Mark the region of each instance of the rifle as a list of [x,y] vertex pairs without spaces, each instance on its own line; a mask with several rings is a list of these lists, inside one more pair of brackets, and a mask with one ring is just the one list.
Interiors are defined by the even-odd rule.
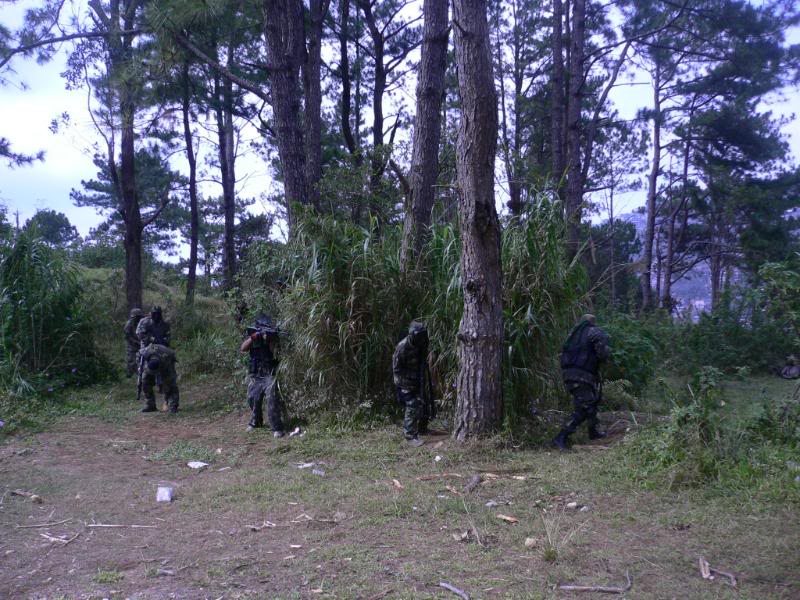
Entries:
[[139,356],[139,364],[137,380],[137,402],[140,402],[142,389],[143,379],[143,373],[144,357],[142,352],[140,349]]
[[253,333],[257,333],[261,336],[288,336],[289,332],[278,327],[270,326],[260,326],[256,327],[250,326],[246,328],[246,332],[249,336]]

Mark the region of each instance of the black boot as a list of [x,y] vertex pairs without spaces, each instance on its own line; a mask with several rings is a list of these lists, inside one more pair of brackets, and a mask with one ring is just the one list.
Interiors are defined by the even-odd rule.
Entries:
[[559,433],[551,442],[551,446],[561,451],[568,451],[568,437],[570,434],[563,428]]
[[607,437],[607,432],[599,431],[596,426],[591,426],[588,430],[588,436],[590,440],[602,439]]
[[148,403],[141,411],[142,413],[157,412],[157,408],[154,404],[150,404]]

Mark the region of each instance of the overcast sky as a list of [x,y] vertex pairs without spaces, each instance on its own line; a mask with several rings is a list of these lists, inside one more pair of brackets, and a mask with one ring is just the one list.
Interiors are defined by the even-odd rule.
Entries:
[[[16,152],[32,153],[42,150],[46,151],[45,161],[28,166],[12,169],[0,163],[0,201],[7,206],[11,221],[18,210],[21,224],[38,209],[47,208],[65,213],[83,236],[103,219],[92,208],[76,208],[69,198],[70,190],[81,187],[81,180],[94,178],[96,171],[91,158],[92,145],[96,138],[87,110],[87,95],[85,90],[66,91],[60,73],[64,68],[64,52],[47,65],[38,65],[33,61],[14,60],[12,64],[17,73],[10,86],[0,87],[0,136],[9,138]],[[243,178],[237,189],[240,196],[258,198],[265,192],[275,191],[275,185],[268,173],[268,167],[262,159],[252,154],[237,160],[237,177]],[[633,117],[638,108],[649,104],[652,90],[647,84],[616,87],[611,97],[624,119]],[[789,116],[798,104],[799,95],[796,89],[784,90],[783,98],[771,98],[770,110]],[[23,1],[14,6],[3,8],[2,23],[13,26],[19,22],[24,7],[36,3]],[[795,120],[784,129],[795,157],[800,156],[800,122]],[[55,134],[50,131],[50,122],[64,112],[70,113],[71,125]],[[621,212],[633,209],[641,200],[641,193],[628,196],[617,210]],[[221,194],[217,186],[208,185],[204,193],[216,195]],[[800,42],[800,31],[794,30],[789,37],[792,42]],[[636,83],[647,83],[643,76],[636,75]],[[255,213],[263,209],[257,204],[252,209]]]

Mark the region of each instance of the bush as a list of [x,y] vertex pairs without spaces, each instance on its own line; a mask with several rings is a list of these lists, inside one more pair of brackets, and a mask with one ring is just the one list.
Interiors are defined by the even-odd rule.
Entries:
[[[789,481],[793,476],[786,467],[791,458],[797,459],[800,448],[800,405],[795,401],[784,404],[765,403],[744,417],[727,408],[720,384],[724,373],[713,367],[705,367],[695,374],[685,393],[680,394],[661,381],[663,394],[672,406],[667,422],[661,426],[641,431],[628,438],[623,449],[623,461],[617,466],[648,487],[673,489],[679,487],[713,484],[728,490],[732,488],[765,488],[774,493],[785,494],[787,488],[797,488]],[[799,494],[794,494],[795,500],[800,500]]]
[[110,371],[109,366],[97,350],[95,344],[94,325],[90,318],[94,311],[90,297],[84,295],[78,268],[63,251],[57,250],[35,237],[34,232],[22,231],[2,253],[0,260],[0,384],[12,395],[35,389],[52,394],[55,387],[67,384],[84,383],[105,379]]
[[[395,345],[405,334],[409,322],[416,317],[425,321],[429,330],[433,378],[441,404],[449,407],[454,401],[457,369],[456,338],[463,307],[460,262],[460,240],[457,230],[448,224],[432,227],[415,270],[403,275],[399,261],[402,227],[395,225],[361,227],[330,216],[298,215],[291,242],[284,248],[266,244],[250,252],[250,262],[244,268],[242,296],[251,316],[263,310],[276,316],[292,334],[278,373],[301,410],[321,409],[353,413],[395,406],[391,378],[391,358]],[[563,246],[564,226],[560,204],[543,197],[523,215],[509,222],[502,236],[506,349],[503,366],[505,374],[504,400],[508,422],[519,425],[519,417],[529,414],[531,400],[549,399],[560,386],[558,355],[562,341],[579,311],[586,279],[579,261],[568,261]],[[286,280],[286,288],[274,285],[278,276]]]
[[624,314],[618,314],[602,325],[609,335],[612,354],[608,363],[603,366],[603,378],[609,380],[624,380],[630,383],[630,390],[634,395],[642,392],[651,379],[657,367],[657,360],[660,354],[659,340],[663,338],[663,326],[656,321],[646,322]]

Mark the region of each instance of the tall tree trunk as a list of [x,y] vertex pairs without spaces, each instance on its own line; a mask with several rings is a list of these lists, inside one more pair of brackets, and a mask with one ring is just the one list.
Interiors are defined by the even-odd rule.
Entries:
[[306,136],[306,173],[308,197],[308,202],[318,210],[320,209],[320,195],[319,184],[322,176],[321,117],[322,94],[321,89],[321,49],[323,22],[330,0],[309,0],[309,25],[307,59],[303,68],[303,75],[305,95],[305,104],[304,113]]
[[126,285],[126,298],[129,309],[142,306],[143,298],[142,263],[142,241],[143,227],[136,188],[135,173],[135,148],[134,119],[135,111],[133,102],[127,99],[122,99],[121,104],[122,128],[121,133],[120,160],[120,179],[125,226],[124,244],[126,257],[125,281]]
[[263,6],[267,55],[275,134],[282,171],[289,228],[293,226],[292,205],[308,203],[308,186],[306,177],[305,152],[299,73],[305,58],[305,42],[303,4],[301,0],[264,0]]
[[494,166],[497,138],[497,99],[494,86],[488,29],[486,0],[454,0],[454,29],[455,51],[462,111],[457,143],[457,166],[460,196],[459,219],[462,238],[461,266],[464,297],[464,308],[458,335],[459,372],[457,378],[457,402],[453,437],[462,441],[473,435],[489,432],[500,424],[502,413],[502,394],[501,369],[503,329],[500,232],[494,197]]
[[183,64],[182,77],[182,109],[184,137],[186,148],[186,155],[189,168],[190,229],[190,251],[188,263],[188,269],[185,301],[187,305],[192,305],[194,301],[196,282],[196,276],[198,257],[199,220],[197,189],[197,179],[196,158],[194,152],[190,110],[191,104],[189,68],[189,62]]
[[370,162],[371,170],[370,177],[371,209],[376,215],[379,211],[378,198],[380,191],[380,186],[386,161],[384,154],[384,125],[383,102],[387,81],[386,65],[384,61],[385,55],[385,40],[384,33],[375,21],[372,9],[372,4],[367,0],[359,0],[359,5],[362,10],[373,45],[374,61],[372,107],[373,113],[372,135],[373,139],[373,149]]
[[215,112],[217,124],[218,150],[223,197],[223,289],[229,289],[233,288],[236,269],[235,240],[235,140],[233,120],[233,90],[230,81],[221,79],[217,74],[215,78],[214,92],[215,96]]
[[423,6],[424,24],[421,57],[416,95],[416,112],[414,124],[412,159],[409,177],[410,191],[410,206],[405,215],[401,255],[401,267],[404,272],[408,271],[419,253],[430,225],[435,193],[434,187],[438,174],[438,157],[441,129],[441,109],[444,93],[448,36],[448,2],[444,0],[425,0]]
[[672,299],[672,280],[674,269],[674,263],[676,247],[675,239],[676,235],[676,223],[678,215],[688,201],[688,175],[690,152],[691,136],[690,132],[687,132],[683,158],[682,189],[682,196],[680,201],[670,214],[668,225],[663,292],[661,307],[671,312],[674,308],[674,303]]
[[551,132],[552,158],[552,178],[557,185],[561,196],[563,197],[563,189],[560,184],[565,172],[564,141],[564,113],[565,109],[564,92],[563,36],[563,18],[562,7],[563,0],[553,0],[552,60],[553,64],[552,85]]
[[[616,242],[616,233],[615,229],[616,225],[614,209],[614,201],[615,185],[612,175],[612,183],[610,188],[609,205],[609,226],[610,248],[610,265],[611,269],[610,292],[610,301],[612,310],[616,310],[616,258],[615,256],[616,250],[615,246]],[[611,157],[613,161],[613,150]]]
[[348,46],[349,40],[349,22],[350,0],[340,0],[339,6],[340,22],[339,27],[340,59],[339,70],[342,83],[340,117],[342,133],[349,152],[354,155],[356,154],[356,145],[350,121],[351,115],[351,84],[350,67]]
[[567,172],[566,211],[568,229],[567,234],[569,249],[573,255],[577,253],[580,241],[580,231],[584,186],[582,175],[581,138],[581,116],[583,85],[583,69],[585,38],[585,12],[586,0],[574,0],[571,23],[569,69],[569,90],[567,110],[567,149],[566,168]]
[[657,187],[660,170],[661,150],[660,140],[662,121],[660,89],[661,85],[660,76],[660,66],[656,63],[654,77],[653,134],[653,158],[648,181],[648,190],[646,204],[646,227],[642,261],[643,268],[640,280],[642,295],[642,310],[647,311],[653,307],[652,290],[652,278],[653,248],[655,232]]

